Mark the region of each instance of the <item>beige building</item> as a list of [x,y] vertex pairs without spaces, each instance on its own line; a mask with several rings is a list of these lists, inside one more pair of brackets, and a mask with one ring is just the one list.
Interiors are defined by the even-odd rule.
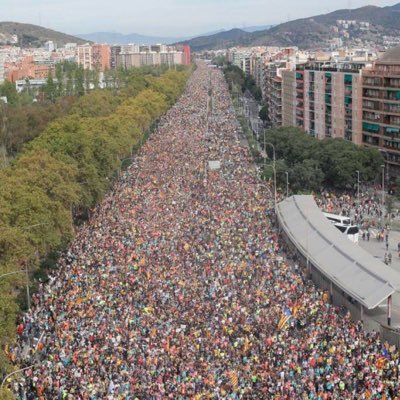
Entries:
[[362,82],[363,87],[362,92],[362,143],[366,145],[378,148],[382,153],[385,158],[386,176],[400,176],[400,46],[387,51],[379,60],[377,60],[371,68],[368,68],[363,71]]
[[361,143],[361,105],[362,101],[361,90],[361,76],[359,68],[352,69],[350,65],[343,68],[331,68],[323,70],[312,65],[300,66],[294,71],[285,71],[281,74],[283,78],[282,87],[282,112],[283,118],[282,122],[284,126],[296,126],[303,129],[313,136],[321,139],[326,137],[341,138],[357,143]]
[[91,69],[92,63],[92,55],[93,57],[92,50],[92,46],[88,44],[84,44],[86,45],[77,46],[76,49],[76,60],[77,64],[83,67],[83,69]]

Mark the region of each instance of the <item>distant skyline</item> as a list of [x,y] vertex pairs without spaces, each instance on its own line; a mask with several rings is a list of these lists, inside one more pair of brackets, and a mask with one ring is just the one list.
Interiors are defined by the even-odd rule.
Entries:
[[373,5],[381,7],[394,5],[400,1],[376,0],[326,0],[319,2],[312,0],[282,0],[278,3],[271,0],[150,0],[144,1],[130,0],[0,0],[0,20],[35,24],[66,33],[73,34],[80,34],[96,32],[138,33],[144,35],[177,37],[192,36],[218,30],[260,25],[274,25],[292,20],[330,12],[340,9],[357,8],[368,5]]

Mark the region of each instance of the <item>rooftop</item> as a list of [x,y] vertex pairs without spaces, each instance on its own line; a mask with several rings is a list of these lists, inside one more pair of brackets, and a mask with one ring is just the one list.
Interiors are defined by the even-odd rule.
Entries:
[[379,64],[400,64],[400,46],[398,46],[387,50],[379,59],[376,63]]
[[368,309],[374,309],[396,291],[400,291],[400,273],[392,269],[357,245],[352,242],[329,222],[318,207],[311,195],[295,195],[284,200],[277,205],[277,216],[281,226],[290,239],[301,253],[330,281],[358,302]]

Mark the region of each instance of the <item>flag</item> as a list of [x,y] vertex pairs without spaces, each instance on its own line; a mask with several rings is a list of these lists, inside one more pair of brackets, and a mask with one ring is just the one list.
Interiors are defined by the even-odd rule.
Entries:
[[248,351],[250,342],[249,341],[248,337],[246,335],[243,348],[243,352],[247,353],[246,352]]
[[279,321],[278,324],[278,329],[280,329],[281,330],[285,328],[291,317],[289,316],[282,315],[282,316]]
[[238,385],[238,377],[236,372],[235,371],[231,371],[229,374],[230,378],[230,381],[233,387],[236,388]]
[[290,316],[292,315],[291,310],[287,307],[285,307],[283,313],[285,316]]
[[283,329],[286,327],[292,315],[292,314],[289,308],[285,307],[281,317],[278,323],[278,329],[282,330]]
[[378,357],[376,361],[376,367],[379,369],[383,369],[387,360],[385,356],[382,355]]
[[293,306],[292,310],[292,314],[294,318],[296,318],[298,314],[299,308],[297,305],[297,303]]

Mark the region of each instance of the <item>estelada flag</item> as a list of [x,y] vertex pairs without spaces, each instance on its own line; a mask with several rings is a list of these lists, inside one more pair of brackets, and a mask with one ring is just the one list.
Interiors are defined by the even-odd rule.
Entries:
[[282,316],[279,321],[278,324],[278,329],[282,330],[283,329],[285,328],[291,317],[291,316],[282,315]]
[[383,369],[385,365],[387,358],[382,355],[378,357],[376,361],[376,367],[379,369]]
[[231,371],[229,374],[230,376],[230,381],[233,387],[236,388],[238,385],[238,377],[236,372],[235,371]]
[[292,313],[289,308],[285,307],[285,308],[280,319],[278,323],[278,329],[284,329],[288,323],[292,315]]

